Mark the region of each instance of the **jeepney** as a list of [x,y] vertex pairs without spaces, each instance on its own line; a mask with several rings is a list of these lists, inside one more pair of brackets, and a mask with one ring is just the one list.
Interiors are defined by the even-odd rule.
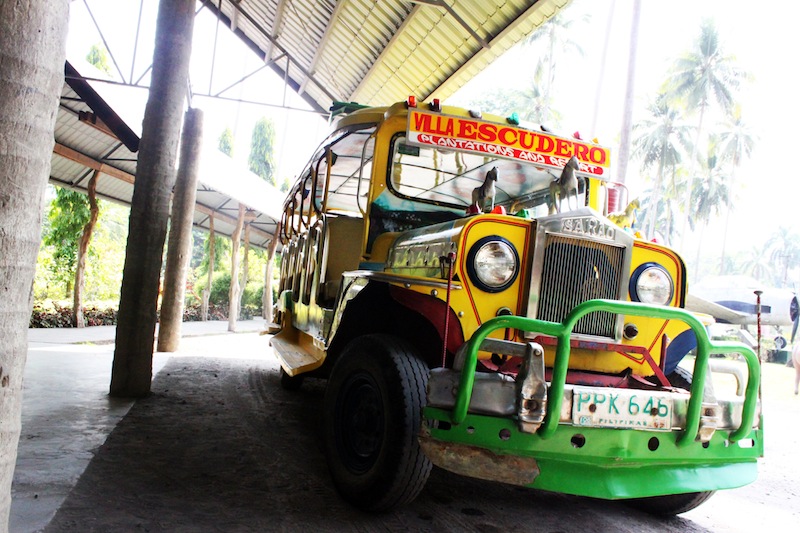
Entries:
[[[678,254],[665,246],[644,240],[608,219],[609,211],[619,209],[620,188],[609,179],[610,150],[598,144],[521,126],[515,117],[490,116],[477,111],[415,101],[413,97],[388,107],[341,106],[334,127],[287,195],[279,231],[283,249],[280,277],[279,331],[270,341],[280,363],[282,387],[295,390],[306,376],[328,379],[323,405],[324,443],[331,476],[340,495],[357,507],[378,512],[412,501],[423,488],[433,464],[463,475],[575,495],[625,501],[656,514],[677,514],[701,505],[714,491],[752,483],[763,448],[758,359],[744,344],[711,342],[701,319],[683,309],[687,291],[686,266]],[[736,353],[744,359],[739,393],[715,396],[710,377],[715,367],[711,355]],[[566,176],[577,180],[576,189],[558,192]],[[573,158],[574,176],[567,176],[564,167]]]

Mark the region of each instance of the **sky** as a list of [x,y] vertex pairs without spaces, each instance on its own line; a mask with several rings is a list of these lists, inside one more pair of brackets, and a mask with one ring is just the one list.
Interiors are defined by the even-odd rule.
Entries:
[[[796,3],[764,4],[741,0],[674,0],[667,2],[643,0],[638,50],[634,123],[663,81],[671,61],[690,46],[704,17],[715,20],[724,50],[753,76],[739,97],[745,120],[760,138],[751,157],[738,171],[735,204],[728,231],[728,251],[744,251],[760,245],[780,226],[796,227],[795,218],[800,202],[800,188],[791,159],[796,152],[794,128],[800,121],[791,69],[796,62],[792,55],[800,46],[800,33],[794,28],[800,9]],[[590,23],[583,28],[584,57],[570,56],[558,65],[558,107],[563,112],[562,129],[570,132],[580,130],[585,139],[595,137],[616,152],[622,116],[633,0],[574,0],[570,10],[590,1],[594,13]],[[223,128],[230,127],[236,134],[235,158],[246,159],[252,126],[261,115],[273,118],[278,132],[277,151],[279,180],[296,176],[327,131],[327,122],[312,113],[218,101],[196,97],[193,104],[206,110],[205,143],[214,147]],[[151,62],[157,0],[144,0],[141,33],[136,40],[136,21],[139,16],[139,0],[87,1],[124,78],[138,78]],[[206,12],[196,19],[191,83],[195,92],[217,92],[264,64]],[[524,86],[531,78],[534,65],[530,50],[519,46],[508,52],[446,102],[459,105],[494,87]],[[263,100],[305,110],[309,107],[267,68],[250,78],[245,89],[235,88],[224,93],[233,98]],[[101,41],[84,2],[74,1],[72,5],[67,58],[81,62],[92,45]],[[693,262],[698,248],[705,257],[720,256],[725,213],[711,223],[700,241],[700,232],[689,237],[682,252],[687,262]],[[105,96],[115,90],[105,89],[101,92],[114,107],[144,107],[146,90],[125,88],[118,97]],[[627,183],[634,197],[648,186],[637,168],[630,168]],[[141,115],[122,115],[136,131],[140,129]],[[218,40],[219,59],[210,64],[215,35]],[[608,36],[605,70],[599,69]],[[133,43],[138,43],[133,63]],[[227,53],[238,48],[241,53]]]

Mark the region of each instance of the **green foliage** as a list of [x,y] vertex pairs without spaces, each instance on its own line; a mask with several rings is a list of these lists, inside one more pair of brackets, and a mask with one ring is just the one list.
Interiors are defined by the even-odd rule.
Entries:
[[[224,236],[215,235],[215,249],[214,272],[220,272],[230,268],[230,257],[232,245],[230,239]],[[209,257],[210,233],[207,233],[203,245],[203,256],[198,268],[198,278],[201,275],[207,275],[208,271]]]
[[234,146],[234,138],[232,130],[227,126],[221,134],[218,140],[218,149],[223,153],[231,157],[233,156]]
[[108,62],[108,53],[106,49],[103,45],[98,43],[91,46],[90,50],[85,58],[89,63],[110,76],[112,72]]
[[84,227],[89,220],[90,214],[88,198],[81,193],[62,188],[56,188],[56,196],[51,203],[48,218],[49,224],[43,238],[44,245],[51,247],[51,260],[49,265],[54,280],[63,284],[65,288],[65,293],[69,292],[74,276],[77,259],[78,243]]
[[253,130],[251,141],[251,150],[248,159],[249,169],[271,184],[276,186],[275,168],[274,155],[273,155],[275,144],[275,130],[273,122],[269,119],[263,116],[256,124]]
[[[229,272],[215,272],[212,278],[212,282],[209,300],[210,304],[222,306],[228,306],[231,277]],[[241,306],[252,306],[259,310],[261,309],[261,300],[264,288],[263,279],[256,279],[249,282],[242,293]],[[207,279],[203,278],[198,280],[195,286],[195,291],[200,295],[206,286]]]

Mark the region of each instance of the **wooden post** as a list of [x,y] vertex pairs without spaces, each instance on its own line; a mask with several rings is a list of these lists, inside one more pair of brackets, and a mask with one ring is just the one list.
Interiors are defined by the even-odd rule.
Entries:
[[209,254],[208,263],[207,284],[203,291],[203,299],[201,309],[201,320],[204,321],[208,320],[211,287],[213,280],[213,274],[215,266],[215,242],[214,219],[213,211],[209,219]]
[[99,213],[99,209],[96,198],[96,187],[99,174],[99,170],[95,170],[88,184],[87,190],[90,207],[90,218],[84,227],[79,243],[75,275],[73,299],[73,319],[76,327],[81,328],[85,327],[85,322],[83,312],[83,295],[85,284],[85,277],[86,259],[92,234],[98,218]]
[[152,363],[160,276],[171,194],[176,177],[175,167],[188,80],[196,0],[161,0],[158,11],[151,86],[145,113],[132,201],[111,379],[110,394],[117,397],[143,397],[150,393],[152,374]]
[[[251,227],[250,223],[251,219],[247,217],[247,222],[244,228],[244,244],[243,267],[241,291],[242,298],[247,289],[247,285],[249,280],[249,262],[250,240],[250,233]],[[244,305],[240,305],[239,311],[241,317],[241,310]]]
[[32,305],[32,286],[41,238],[42,216],[45,190],[50,173],[54,136],[54,127],[58,111],[59,99],[64,83],[64,66],[69,4],[64,0],[45,2],[29,0],[0,1],[0,66],[0,177],[0,303],[0,446],[0,531],[7,531],[11,502],[11,489],[21,425],[23,375],[28,349],[28,329]]
[[278,222],[274,235],[270,243],[266,268],[265,275],[264,295],[263,300],[264,311],[263,315],[268,325],[274,322],[273,310],[274,302],[272,292],[272,283],[275,255],[281,230],[281,223]]
[[232,241],[231,276],[229,295],[228,331],[232,332],[236,332],[236,322],[238,318],[238,311],[241,293],[239,281],[239,252],[242,229],[243,229],[245,213],[245,206],[240,203],[237,224],[231,237]]
[[158,352],[174,352],[179,348],[183,316],[186,280],[191,254],[191,235],[202,144],[203,114],[201,110],[192,108],[186,111],[182,137],[180,166],[173,196],[171,221],[169,236],[158,337]]

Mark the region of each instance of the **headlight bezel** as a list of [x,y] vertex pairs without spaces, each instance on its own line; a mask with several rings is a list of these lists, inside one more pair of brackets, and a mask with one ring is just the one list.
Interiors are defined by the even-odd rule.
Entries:
[[[492,293],[498,293],[504,291],[514,284],[520,273],[520,261],[518,252],[511,242],[501,236],[495,235],[489,235],[480,239],[473,244],[468,253],[466,265],[469,278],[476,287],[485,292]],[[486,247],[493,244],[498,244],[508,250],[513,260],[513,270],[510,276],[502,283],[495,285],[489,283],[482,279],[476,260],[480,252]]]
[[[675,295],[675,281],[667,269],[661,264],[654,262],[648,262],[640,265],[635,269],[630,278],[629,287],[629,294],[632,301],[637,302],[658,305],[669,305],[672,301]],[[643,280],[643,276],[649,271],[661,273],[668,284],[668,295],[662,302],[644,298],[639,284],[640,280]]]

